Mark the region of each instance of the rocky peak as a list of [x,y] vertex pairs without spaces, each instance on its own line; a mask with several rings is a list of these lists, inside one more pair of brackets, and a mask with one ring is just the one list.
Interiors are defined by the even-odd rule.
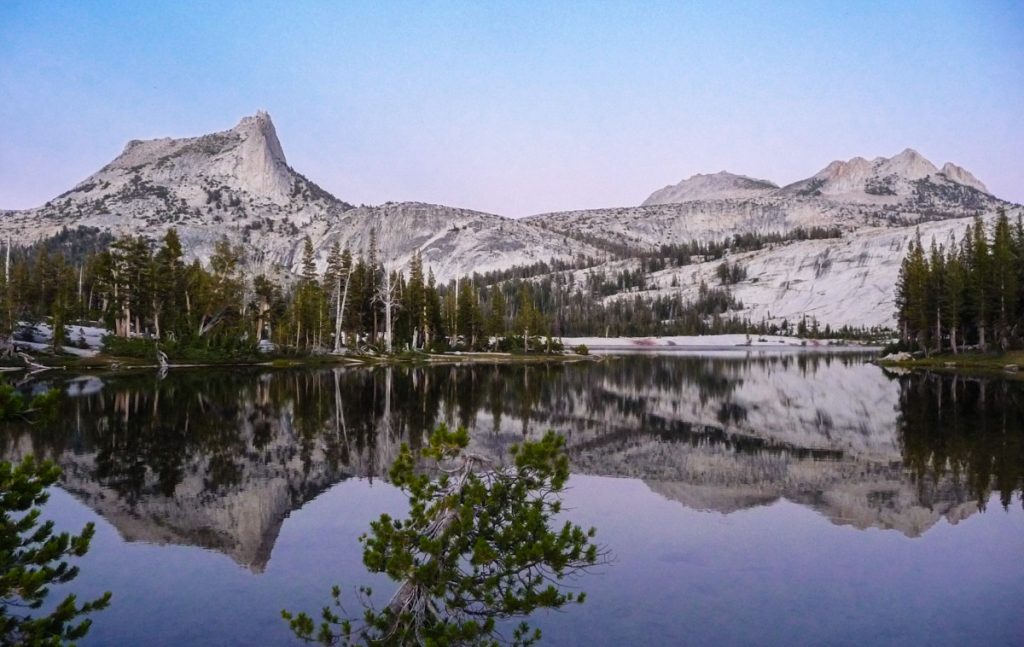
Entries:
[[243,118],[230,132],[237,134],[241,140],[233,155],[218,166],[218,171],[228,177],[233,177],[240,186],[254,196],[265,198],[277,204],[284,204],[289,201],[292,187],[292,176],[270,115],[263,111],[259,111],[254,115]]
[[[76,188],[107,187],[115,194],[123,187],[154,186],[163,188],[192,207],[205,208],[210,195],[230,195],[229,199],[282,206],[288,205],[295,196],[296,174],[290,169],[270,115],[262,110],[253,115],[244,117],[232,129],[194,137],[129,141],[120,156]],[[141,191],[131,188],[124,197],[134,198]],[[88,199],[97,198],[94,192]]]
[[889,159],[876,162],[876,168],[883,173],[895,175],[905,179],[914,180],[922,179],[938,172],[938,168],[914,149],[908,148]]
[[877,157],[869,161],[861,157],[855,157],[847,161],[835,160],[813,176],[785,187],[782,193],[800,196],[820,196],[857,202],[881,202],[896,203],[911,197],[919,197],[922,182],[940,185],[956,184],[984,191],[983,185],[969,173],[955,165],[947,164],[942,172],[930,161],[914,149],[908,148],[890,158]]
[[265,147],[272,158],[280,163],[287,164],[285,156],[270,114],[260,109],[255,115],[243,117],[232,130],[240,135],[245,141],[253,140]]
[[966,186],[976,189],[984,193],[990,194],[985,184],[978,180],[975,176],[965,169],[948,161],[943,166],[940,172],[951,181]]
[[766,194],[778,189],[777,185],[769,181],[731,173],[724,170],[714,174],[696,174],[673,185],[667,186],[651,194],[641,205],[645,206],[678,203],[700,200],[739,198],[747,198]]

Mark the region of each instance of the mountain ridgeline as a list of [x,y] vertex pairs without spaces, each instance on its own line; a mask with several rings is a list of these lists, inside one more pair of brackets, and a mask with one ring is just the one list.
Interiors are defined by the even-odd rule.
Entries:
[[[726,172],[695,176],[652,193],[640,206],[553,213],[515,219],[460,208],[411,202],[356,207],[338,198],[290,166],[269,114],[260,111],[227,130],[197,137],[128,142],[120,156],[74,187],[35,209],[0,212],[0,235],[24,244],[78,231],[114,236],[143,236],[154,248],[170,228],[176,229],[187,259],[208,264],[224,241],[241,251],[252,276],[274,275],[286,283],[303,273],[303,240],[310,239],[316,272],[324,273],[332,249],[345,249],[360,257],[374,247],[375,257],[386,270],[406,270],[415,255],[440,284],[472,275],[478,289],[513,278],[558,287],[560,295],[545,298],[552,303],[589,298],[601,312],[632,310],[634,302],[691,305],[714,288],[731,292],[723,308],[701,314],[776,326],[810,317],[825,327],[895,328],[894,292],[900,264],[915,236],[949,245],[977,215],[989,226],[1001,207],[1015,220],[1021,208],[994,197],[972,173],[950,162],[939,168],[910,148],[890,158],[838,160],[806,179],[786,185]],[[643,333],[666,332],[651,324]],[[679,308],[664,306],[669,317]]]

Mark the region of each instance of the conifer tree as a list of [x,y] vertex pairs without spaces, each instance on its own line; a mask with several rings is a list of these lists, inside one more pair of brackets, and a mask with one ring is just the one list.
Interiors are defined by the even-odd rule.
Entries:
[[937,246],[933,237],[931,245],[929,260],[929,271],[927,283],[927,296],[929,315],[934,323],[934,340],[936,351],[941,353],[943,346],[942,342],[943,336],[942,326],[944,321],[943,310],[946,277],[945,258],[942,248]]
[[1010,343],[1011,331],[1015,324],[1018,296],[1018,266],[1012,229],[1004,209],[1000,209],[994,228],[991,252],[991,286],[993,298],[993,313],[995,321],[995,328],[1002,350],[1008,350]]
[[418,251],[413,254],[410,264],[409,275],[404,308],[409,320],[412,337],[411,341],[414,348],[418,349],[426,346],[428,334],[426,288],[424,279],[422,257]]
[[519,288],[518,303],[518,311],[516,317],[516,332],[522,334],[525,353],[530,351],[530,336],[538,336],[541,332],[543,325],[542,317],[535,307],[530,291],[526,283],[522,283]]
[[480,330],[481,317],[475,288],[471,280],[461,281],[461,286],[459,290],[456,319],[456,330],[458,335],[462,336],[468,348],[476,348]]
[[949,332],[951,349],[954,353],[958,353],[958,336],[961,324],[963,311],[965,279],[962,259],[955,246],[951,243],[945,262],[945,280],[943,286],[941,298],[942,302],[943,324]]
[[972,307],[975,326],[977,332],[978,344],[982,351],[987,350],[987,329],[990,324],[991,310],[991,263],[989,247],[981,218],[976,216],[973,227],[972,236],[973,249],[971,254],[970,283],[970,294],[972,298]]
[[492,336],[498,337],[502,337],[507,333],[506,322],[506,310],[507,306],[503,290],[500,285],[491,288],[491,292],[490,307],[487,326],[487,333]]
[[152,309],[155,335],[159,339],[165,337],[165,332],[179,333],[179,318],[184,308],[184,255],[179,236],[175,228],[170,228],[165,234],[162,245],[154,257],[153,288],[153,300]]
[[[585,600],[585,593],[562,589],[562,582],[602,561],[604,553],[593,541],[597,530],[582,528],[566,520],[560,527],[554,523],[561,510],[559,498],[570,472],[563,439],[550,431],[539,441],[512,447],[509,466],[497,465],[485,457],[466,451],[470,437],[463,427],[453,432],[442,425],[430,435],[429,445],[416,455],[404,444],[389,474],[392,483],[409,495],[409,517],[403,520],[383,514],[360,540],[363,545],[363,562],[370,571],[385,574],[398,585],[385,608],[376,609],[364,598],[364,612],[349,616],[341,602],[341,588],[335,585],[331,594],[333,605],[322,608],[319,623],[306,613],[281,612],[299,639],[327,645],[496,645],[501,636],[497,620],[523,616],[542,608],[556,609]],[[512,644],[534,644],[542,635],[523,622],[511,632]],[[425,460],[436,462],[436,480],[417,467]],[[362,586],[360,593],[368,598],[372,591]]]
[[85,556],[94,533],[93,523],[88,523],[78,537],[68,533],[54,534],[52,521],[39,524],[41,509],[48,499],[47,489],[58,481],[60,469],[49,461],[37,462],[30,455],[18,465],[0,461],[0,643],[7,645],[58,645],[81,639],[88,633],[92,621],[85,616],[108,607],[111,596],[109,592],[97,599],[80,603],[73,593],[45,612],[37,612],[46,602],[50,585],[68,583],[78,577],[78,567],[69,565],[66,559]]
[[437,287],[435,278],[432,270],[428,270],[428,275],[425,296],[426,316],[425,320],[426,330],[426,343],[432,346],[436,339],[442,339],[448,334],[444,322],[442,301]]

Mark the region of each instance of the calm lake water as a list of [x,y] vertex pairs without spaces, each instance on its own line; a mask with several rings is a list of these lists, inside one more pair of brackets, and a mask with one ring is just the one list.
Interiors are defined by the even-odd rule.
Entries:
[[348,597],[362,583],[389,594],[389,582],[364,572],[357,538],[381,512],[402,513],[405,498],[381,478],[404,441],[416,446],[439,421],[470,428],[474,450],[499,456],[513,443],[554,428],[566,435],[574,473],[565,498],[571,520],[596,529],[614,561],[575,581],[590,596],[584,605],[531,617],[550,645],[735,644],[900,644],[1019,645],[1024,643],[1024,382],[934,375],[893,375],[855,356],[756,355],[727,357],[633,355],[577,364],[306,370],[172,370],[164,380],[151,373],[50,381],[64,391],[59,423],[45,426],[7,425],[0,434],[6,460],[32,453],[56,459],[65,473],[45,512],[61,529],[76,531],[92,520],[98,531],[72,590],[86,597],[112,590],[112,606],[97,616],[85,645],[294,645],[280,609],[316,611],[328,601],[331,584],[339,584]]

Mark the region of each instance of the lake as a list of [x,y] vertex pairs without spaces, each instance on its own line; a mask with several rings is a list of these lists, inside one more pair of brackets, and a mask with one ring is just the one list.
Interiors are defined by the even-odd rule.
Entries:
[[32,387],[62,389],[59,422],[47,425],[9,424],[2,428],[2,454],[9,461],[30,453],[55,459],[65,472],[44,513],[64,531],[95,521],[98,533],[73,585],[53,588],[52,596],[72,590],[86,598],[112,590],[112,607],[98,614],[84,645],[295,645],[279,610],[318,612],[337,583],[355,611],[354,589],[363,583],[389,594],[389,581],[365,572],[357,539],[382,512],[402,514],[405,498],[383,478],[403,441],[416,448],[439,421],[470,428],[472,450],[501,457],[511,444],[553,429],[565,434],[573,472],[565,498],[568,518],[596,529],[613,560],[573,582],[588,593],[586,604],[530,617],[549,645],[760,644],[1020,645],[1024,639],[1024,504],[1024,381],[995,377],[889,373],[857,355],[752,352],[712,355],[626,355],[595,362],[305,370],[209,369],[50,379]]

